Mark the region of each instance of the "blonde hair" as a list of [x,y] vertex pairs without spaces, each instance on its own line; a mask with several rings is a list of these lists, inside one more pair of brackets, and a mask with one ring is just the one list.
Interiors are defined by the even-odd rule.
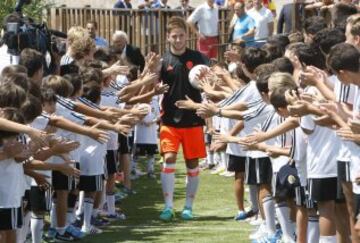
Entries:
[[275,90],[287,88],[290,89],[295,89],[297,86],[293,78],[290,74],[281,72],[276,72],[272,74],[271,75],[268,80],[268,84],[269,92],[273,92]]
[[67,33],[67,39],[68,45],[70,45],[76,40],[83,37],[88,35],[88,33],[85,28],[84,28],[81,26],[74,26],[70,28]]
[[95,50],[96,46],[94,40],[89,36],[83,36],[83,37],[75,39],[73,43],[70,45],[72,56],[75,60],[79,60],[83,58],[89,54],[93,50]]

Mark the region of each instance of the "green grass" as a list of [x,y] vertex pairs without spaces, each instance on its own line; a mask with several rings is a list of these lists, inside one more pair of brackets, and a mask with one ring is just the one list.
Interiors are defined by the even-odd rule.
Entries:
[[185,201],[185,165],[183,160],[179,160],[176,169],[176,181],[174,197],[174,205],[176,212],[176,217],[174,221],[167,223],[162,222],[158,218],[160,213],[163,208],[163,202],[159,172],[156,180],[143,177],[133,182],[136,194],[124,200],[120,206],[126,212],[127,220],[115,223],[105,229],[103,234],[99,235],[86,237],[82,242],[101,242],[105,243],[122,242],[204,242],[249,242],[248,237],[251,227],[245,222],[240,223],[233,220],[234,215],[237,211],[233,191],[233,178],[226,178],[214,175],[210,175],[208,171],[201,172],[200,185],[193,209],[195,217],[194,221],[185,222],[179,217]]

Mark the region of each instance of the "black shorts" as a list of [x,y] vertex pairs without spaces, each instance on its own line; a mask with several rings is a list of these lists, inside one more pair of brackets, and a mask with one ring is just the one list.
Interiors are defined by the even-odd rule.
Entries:
[[103,180],[104,178],[102,174],[101,175],[87,176],[80,176],[79,189],[80,191],[89,192],[95,192],[102,191],[103,187]]
[[333,177],[331,178],[315,178],[309,179],[308,184],[310,199],[311,199],[316,202],[329,201],[335,201],[337,197],[337,177]]
[[245,180],[246,184],[253,185],[268,184],[270,185],[272,181],[272,165],[269,157],[252,159],[248,157],[246,161],[245,168]]
[[44,212],[46,211],[50,211],[51,207],[51,201],[52,193],[51,189],[45,190],[40,189],[38,186],[32,186],[30,190],[30,194],[31,210],[34,211],[40,211]]
[[119,134],[118,137],[119,147],[118,152],[121,154],[129,154],[131,150],[130,148],[129,141],[128,137],[125,136],[121,134]]
[[297,186],[299,187],[295,187],[295,195],[294,202],[295,200],[295,205],[299,207],[304,207],[308,208],[308,194],[306,188],[302,186]]
[[26,189],[23,197],[22,200],[24,208],[24,210],[25,212],[30,211],[31,211],[32,206],[31,208],[30,192],[30,189],[27,189],[27,191]]
[[22,208],[20,207],[18,208],[0,208],[0,231],[7,230],[14,230],[19,229],[22,227],[23,221],[23,215]]
[[63,190],[70,191],[76,189],[76,181],[74,177],[65,175],[62,173],[58,171],[52,171],[52,185],[54,190]]
[[246,157],[242,157],[233,155],[229,155],[228,166],[227,170],[233,172],[245,172],[245,169]]
[[135,155],[139,156],[154,155],[159,153],[157,144],[135,144],[134,147],[135,151]]
[[106,169],[107,175],[111,175],[116,173],[117,171],[118,162],[117,151],[115,150],[107,150],[106,159]]
[[341,161],[337,161],[337,166],[338,178],[341,183],[344,182],[351,182],[350,173],[350,162],[348,161],[345,162]]
[[205,144],[210,145],[211,144],[212,136],[211,134],[207,133],[205,133],[204,138]]

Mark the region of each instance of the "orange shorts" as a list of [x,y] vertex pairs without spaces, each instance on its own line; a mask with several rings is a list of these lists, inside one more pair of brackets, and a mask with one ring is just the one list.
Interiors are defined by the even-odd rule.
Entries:
[[172,152],[177,153],[181,143],[183,150],[184,158],[188,160],[193,159],[202,158],[206,158],[206,152],[204,138],[203,128],[202,126],[186,128],[178,128],[162,125],[160,129],[160,145],[161,155],[168,152]]

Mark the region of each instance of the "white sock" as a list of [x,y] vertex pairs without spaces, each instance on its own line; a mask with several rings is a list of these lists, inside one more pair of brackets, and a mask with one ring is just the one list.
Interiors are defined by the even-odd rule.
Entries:
[[155,158],[154,155],[148,155],[147,158],[147,172],[149,173],[153,173],[154,171]]
[[104,183],[102,191],[101,201],[99,205],[99,209],[103,209],[106,202],[107,202],[106,195],[106,181],[104,181]]
[[166,207],[173,208],[173,195],[175,183],[175,163],[172,164],[164,163],[163,168],[161,174],[161,179],[163,195],[164,195],[165,205]]
[[56,206],[56,201],[53,199],[51,208],[50,213],[50,219],[51,223],[50,227],[52,228],[56,228],[57,224]]
[[319,221],[318,217],[314,217],[310,216],[308,219],[307,237],[307,242],[319,242],[320,233],[319,230]]
[[99,208],[93,208],[92,213],[92,217],[94,217],[94,218],[98,217],[100,209],[99,211]]
[[258,212],[259,211],[258,204],[258,186],[256,185],[248,185],[249,189],[249,198],[251,203],[251,207],[254,212]]
[[337,241],[336,235],[332,235],[334,236],[320,236],[319,243],[336,243]]
[[65,233],[66,227],[56,227],[56,231],[61,235],[63,235]]
[[41,243],[42,241],[43,230],[44,224],[44,216],[42,215],[38,215],[34,213],[32,213],[31,218],[31,227],[32,239],[32,243]]
[[267,228],[268,234],[272,235],[275,234],[276,230],[275,219],[275,210],[274,201],[272,197],[273,196],[267,195],[263,200],[263,204],[265,219],[266,224]]
[[225,152],[220,152],[221,161],[221,165],[223,168],[227,168],[227,157]]
[[67,209],[66,218],[66,225],[70,225],[70,224],[74,223],[75,219],[74,210],[74,208],[69,208]]
[[294,230],[293,225],[290,221],[289,207],[287,206],[286,202],[282,202],[275,205],[276,215],[280,224],[283,234],[284,237],[289,240],[292,239],[293,241],[294,237],[295,229]]
[[137,162],[138,156],[134,155],[133,157],[132,155],[131,166],[131,171],[134,171],[135,170],[137,166]]
[[220,167],[221,163],[221,157],[219,152],[215,152],[214,155],[214,161],[215,165],[219,165]]
[[78,201],[78,207],[76,211],[76,216],[81,216],[82,213],[83,215],[84,207],[83,209],[84,205],[84,195],[85,195],[84,191],[80,191]]
[[92,215],[93,207],[94,200],[91,198],[85,198],[84,201],[84,214],[83,229],[90,229],[91,225],[91,219]]
[[186,201],[185,206],[188,208],[192,208],[193,202],[198,188],[199,182],[199,167],[195,167],[197,168],[191,169],[187,168],[186,185]]
[[16,230],[16,239],[18,243],[23,243],[26,239],[26,237],[28,233],[30,228],[31,214],[30,212],[25,212],[25,214],[23,218],[23,224],[21,228]]
[[110,215],[114,215],[116,213],[115,208],[115,194],[113,193],[107,193],[106,197],[107,203],[108,214]]

